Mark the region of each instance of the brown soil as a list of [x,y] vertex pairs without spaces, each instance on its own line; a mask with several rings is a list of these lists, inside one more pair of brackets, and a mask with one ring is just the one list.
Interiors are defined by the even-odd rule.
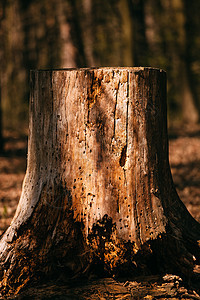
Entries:
[[0,235],[4,232],[9,225],[13,217],[21,194],[23,178],[24,178],[26,167],[27,139],[27,135],[19,135],[18,133],[11,131],[4,131],[4,153],[0,155]]
[[[178,194],[190,212],[196,220],[200,222],[200,125],[175,128],[169,130],[169,136],[170,140],[169,147],[169,155],[171,168],[174,181]],[[166,299],[170,298],[177,299],[200,299],[200,297],[192,291],[184,287],[179,279],[169,277],[166,281],[162,279],[159,284],[158,278],[149,284],[149,279],[143,280],[122,282],[124,283],[115,282],[111,284],[112,278],[102,284],[99,281],[96,286],[94,282],[89,288],[91,290],[95,290],[89,297],[87,286],[83,288],[76,288],[76,292],[72,289],[68,289],[65,295],[69,295],[69,298],[66,297],[61,299],[157,299]],[[5,131],[4,134],[5,139],[4,152],[0,157],[0,235],[4,232],[9,225],[14,215],[16,207],[20,197],[26,166],[27,140],[27,136],[18,134],[12,131]],[[39,297],[39,290],[34,290],[37,294],[37,299],[44,299],[43,296]],[[154,294],[152,288],[157,291]],[[200,274],[200,269],[196,271]],[[77,293],[76,297],[71,297]],[[78,296],[80,292],[82,298]],[[106,296],[109,292],[111,296]],[[102,293],[99,291],[103,288]],[[32,297],[34,299],[34,291]],[[98,293],[95,292],[98,288]],[[99,293],[101,294],[98,298]]]
[[196,220],[200,223],[200,125],[192,126],[188,126],[184,128],[178,128],[170,131],[169,138],[170,136],[169,147],[169,156],[172,174],[176,188],[181,200],[183,201],[189,211]]

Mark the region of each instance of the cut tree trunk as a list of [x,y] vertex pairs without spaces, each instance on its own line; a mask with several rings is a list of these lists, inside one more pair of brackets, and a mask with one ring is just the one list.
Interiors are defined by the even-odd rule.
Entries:
[[166,74],[163,70],[148,68],[102,68],[92,69],[41,70],[31,72],[30,125],[27,172],[24,180],[21,198],[12,222],[0,241],[0,273],[2,294],[17,294],[24,287],[38,279],[63,276],[68,278],[95,273],[102,276],[106,275],[125,276],[171,271],[188,276],[192,271],[194,263],[198,261],[200,255],[198,242],[200,238],[200,225],[193,219],[179,199],[173,184],[168,158],[168,149],[166,99]]

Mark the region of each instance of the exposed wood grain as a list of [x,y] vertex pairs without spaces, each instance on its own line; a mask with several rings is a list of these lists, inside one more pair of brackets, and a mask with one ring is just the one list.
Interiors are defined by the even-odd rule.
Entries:
[[30,128],[27,172],[24,181],[22,195],[14,218],[11,225],[2,238],[0,244],[1,272],[1,289],[4,294],[13,292],[17,293],[33,279],[42,277],[46,274],[51,277],[63,274],[67,277],[79,276],[93,272],[120,275],[129,273],[136,274],[168,269],[188,275],[192,270],[194,261],[193,256],[199,257],[199,249],[196,242],[199,238],[199,225],[189,214],[177,195],[173,185],[168,159],[167,117],[166,106],[166,74],[163,70],[148,68],[96,68],[90,69],[50,70],[31,71]]

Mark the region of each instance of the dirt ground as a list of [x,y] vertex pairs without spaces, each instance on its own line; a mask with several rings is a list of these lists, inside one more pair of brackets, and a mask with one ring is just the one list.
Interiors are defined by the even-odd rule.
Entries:
[[188,126],[184,128],[177,128],[169,131],[169,158],[174,182],[178,193],[180,198],[184,203],[189,211],[196,220],[200,223],[200,125],[192,126]]
[[[200,125],[173,128],[169,130],[169,156],[172,174],[177,191],[181,199],[195,219],[200,222]],[[4,134],[5,139],[4,154],[0,155],[0,235],[4,232],[9,225],[14,215],[20,196],[26,168],[27,146],[27,135],[19,135],[17,132],[5,131]],[[149,283],[134,282],[120,283],[115,282],[114,285],[117,289],[123,290],[119,295],[120,298],[116,297],[116,293],[113,291],[113,298],[110,296],[107,298],[95,298],[97,294],[93,294],[92,298],[83,297],[84,291],[80,289],[82,296],[80,299],[133,299],[128,297],[129,292],[133,293],[141,287],[141,292],[142,298],[139,296],[134,299],[157,299],[157,296],[148,296],[147,289]],[[200,299],[200,298],[195,292],[189,295],[187,289],[179,284],[180,288],[180,292],[186,296],[176,298],[172,292],[171,297],[166,290],[166,298],[162,298],[160,293],[158,299],[168,299],[169,297],[175,299]],[[177,294],[178,289],[174,288],[177,284],[177,279],[168,279],[167,284],[164,280],[160,285],[161,291],[164,287],[168,288],[171,283]],[[106,291],[102,292],[103,296],[109,289],[109,285],[113,290],[113,286],[106,282],[102,286],[107,286]],[[160,290],[158,280],[154,284],[156,291]],[[38,289],[36,298],[32,295],[33,299],[44,299],[44,296],[39,297]],[[72,294],[67,297],[61,299],[78,299],[80,298],[74,298]],[[102,285],[98,287],[94,285],[89,289],[101,289]],[[122,297],[123,291],[125,296]],[[126,286],[129,290],[125,289]]]
[[7,227],[8,227],[13,217],[21,194],[22,184],[26,169],[27,137],[26,135],[19,135],[17,132],[9,131],[4,131],[3,135],[4,137],[4,153],[0,155],[0,236]]

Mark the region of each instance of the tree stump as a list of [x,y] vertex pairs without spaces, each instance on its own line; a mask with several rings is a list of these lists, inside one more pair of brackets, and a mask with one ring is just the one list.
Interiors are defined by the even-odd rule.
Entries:
[[18,293],[24,287],[45,275],[49,278],[64,276],[68,278],[94,273],[102,276],[106,275],[124,276],[171,271],[187,276],[192,271],[194,263],[198,261],[200,255],[198,242],[200,238],[200,225],[193,219],[179,199],[173,184],[168,158],[167,113],[166,104],[166,73],[156,68],[139,68],[105,68],[83,69],[43,70],[31,71],[30,120],[27,173],[24,180],[21,198],[12,222],[0,241],[0,277],[2,294]]

